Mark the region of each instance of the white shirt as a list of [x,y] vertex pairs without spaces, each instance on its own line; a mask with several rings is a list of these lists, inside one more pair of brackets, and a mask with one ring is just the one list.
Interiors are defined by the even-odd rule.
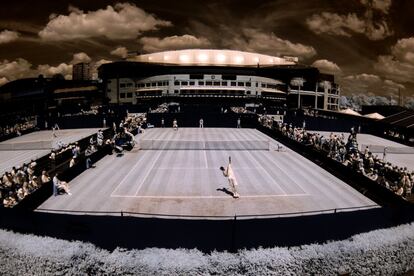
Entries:
[[228,179],[232,181],[234,185],[238,185],[234,172],[232,168],[231,164],[228,164],[228,165],[224,173],[225,173],[225,176],[229,178]]

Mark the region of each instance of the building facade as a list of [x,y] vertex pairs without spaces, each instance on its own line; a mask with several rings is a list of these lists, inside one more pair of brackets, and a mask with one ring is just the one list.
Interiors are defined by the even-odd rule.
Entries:
[[92,77],[89,63],[79,63],[73,65],[72,75],[72,79],[75,80],[91,80]]
[[162,102],[174,101],[179,102],[190,98],[194,101],[216,100],[217,102],[224,101],[235,101],[239,105],[259,102],[268,105],[282,106],[286,105],[291,108],[312,108],[328,110],[337,110],[339,106],[340,91],[332,75],[322,74],[315,68],[298,64],[297,58],[289,57],[282,58],[252,53],[228,50],[211,50],[194,49],[188,50],[171,51],[135,56],[126,61],[104,64],[99,69],[99,76],[103,81],[105,92],[111,104],[139,104],[157,101]]

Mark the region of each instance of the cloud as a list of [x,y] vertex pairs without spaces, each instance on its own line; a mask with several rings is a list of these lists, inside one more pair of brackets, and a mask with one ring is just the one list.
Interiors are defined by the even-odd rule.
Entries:
[[368,84],[372,84],[381,82],[381,78],[380,77],[376,75],[363,73],[363,74],[356,75],[352,75],[344,77],[343,79],[353,81],[362,82]]
[[74,53],[72,61],[70,62],[71,64],[84,63],[88,63],[92,60],[91,59],[85,52]]
[[331,35],[351,37],[353,33],[362,34],[366,35],[369,40],[381,40],[393,34],[394,33],[390,30],[386,21],[382,20],[374,22],[370,13],[366,13],[365,17],[361,18],[354,13],[352,13],[345,15],[340,15],[335,13],[323,12],[320,14],[314,14],[310,17],[306,19],[306,23],[309,29],[317,34],[327,34]]
[[143,46],[143,50],[147,52],[155,52],[165,50],[171,50],[191,48],[201,48],[208,47],[210,44],[209,40],[203,37],[198,38],[192,35],[184,34],[186,35],[178,36],[176,35],[162,38],[162,39],[155,37],[141,37],[140,42]]
[[0,44],[5,44],[14,41],[18,39],[20,35],[19,33],[14,31],[5,30],[1,32],[0,33]]
[[65,79],[72,79],[72,64],[71,64],[62,63],[57,66],[51,66],[47,64],[39,65],[38,64],[37,70],[39,73],[47,77],[51,77],[57,74],[59,74],[63,75]]
[[109,53],[112,54],[110,55],[117,56],[122,58],[126,58],[128,54],[128,51],[126,47],[118,47]]
[[316,51],[313,47],[309,46],[299,43],[294,43],[288,40],[285,40],[276,36],[274,33],[266,33],[256,29],[247,28],[242,30],[241,34],[235,36],[231,39],[228,40],[226,46],[232,49],[242,50],[247,51],[279,56],[284,55],[290,55],[297,56],[303,58],[309,58],[316,55]]
[[387,96],[397,96],[399,89],[405,90],[405,86],[401,84],[388,79],[384,79],[379,76],[374,74],[369,74],[363,73],[361,74],[345,76],[337,81],[341,84],[342,91],[344,95],[354,95],[352,94]]
[[340,68],[336,63],[329,61],[325,59],[320,59],[322,60],[317,60],[313,62],[312,66],[318,68],[321,72],[325,73],[338,74],[342,73]]
[[91,72],[93,76],[97,77],[97,68],[102,64],[112,62],[108,60],[102,59],[98,61],[94,62],[91,59],[85,52],[81,52],[79,53],[75,53],[71,61],[67,63],[63,62],[55,66],[47,64],[41,64],[35,67],[31,63],[24,59],[20,58],[13,61],[3,60],[5,61],[0,61],[0,75],[1,83],[18,79],[32,77],[36,77],[41,74],[47,77],[51,77],[57,74],[61,74],[67,79],[72,79],[72,69],[74,64],[81,62],[91,62]]
[[11,61],[6,60],[0,61],[0,78],[5,78],[9,81],[10,81],[21,78],[37,76],[35,71],[31,69],[32,66],[33,65],[26,60],[21,58],[18,58],[17,60]]
[[398,40],[396,44],[392,46],[391,51],[395,58],[400,61],[406,63],[413,65],[414,65],[414,37],[409,37],[411,38],[405,38]]
[[9,81],[6,77],[1,77],[0,80],[0,86],[4,85],[5,84]]
[[414,83],[414,36],[409,38],[405,38],[398,40],[396,44],[391,47],[391,55],[381,55],[377,58],[377,62],[373,65],[376,70],[387,78],[397,81],[402,82],[407,82]]
[[362,4],[370,9],[378,10],[379,11],[385,14],[388,14],[389,9],[392,3],[392,0],[360,0],[361,4]]
[[400,89],[404,89],[406,88],[403,84],[397,83],[391,80],[386,80],[385,79],[384,84],[387,86],[391,88]]
[[94,11],[85,12],[73,6],[69,6],[69,15],[60,15],[52,14],[46,27],[38,33],[41,39],[55,41],[61,40],[84,39],[94,37],[105,37],[109,39],[134,39],[143,32],[147,31],[156,30],[160,27],[172,26],[171,22],[158,19],[153,15],[146,12],[133,4],[127,3],[118,3],[113,6],[108,5],[105,9],[101,9]]

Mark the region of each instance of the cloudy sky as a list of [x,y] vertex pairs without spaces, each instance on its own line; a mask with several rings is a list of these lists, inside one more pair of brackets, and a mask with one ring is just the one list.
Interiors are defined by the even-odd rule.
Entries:
[[143,53],[174,49],[195,48],[212,48],[235,49],[273,55],[289,55],[298,56],[301,63],[318,67],[322,72],[334,73],[338,82],[342,85],[342,93],[348,95],[354,94],[396,96],[399,90],[406,97],[414,96],[414,0],[308,0],[304,1],[284,0],[250,0],[170,1],[148,0],[121,2],[92,0],[84,1],[47,1],[43,0],[31,1],[16,0],[3,3],[0,12],[0,85],[15,79],[42,74],[48,76],[59,73],[70,79],[72,64],[82,61],[92,62],[96,67],[103,63],[118,60],[125,56],[129,50]]

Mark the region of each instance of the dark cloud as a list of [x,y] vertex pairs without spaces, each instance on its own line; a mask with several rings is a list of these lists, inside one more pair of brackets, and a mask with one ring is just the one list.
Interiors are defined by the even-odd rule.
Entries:
[[171,26],[171,22],[159,19],[132,4],[126,3],[118,3],[113,6],[108,5],[106,8],[85,12],[74,6],[69,6],[69,15],[62,15],[52,14],[49,18],[50,20],[45,27],[38,33],[42,39],[56,41],[63,40],[84,39],[103,36],[109,39],[134,39],[143,32],[148,31],[155,30],[161,27]]

